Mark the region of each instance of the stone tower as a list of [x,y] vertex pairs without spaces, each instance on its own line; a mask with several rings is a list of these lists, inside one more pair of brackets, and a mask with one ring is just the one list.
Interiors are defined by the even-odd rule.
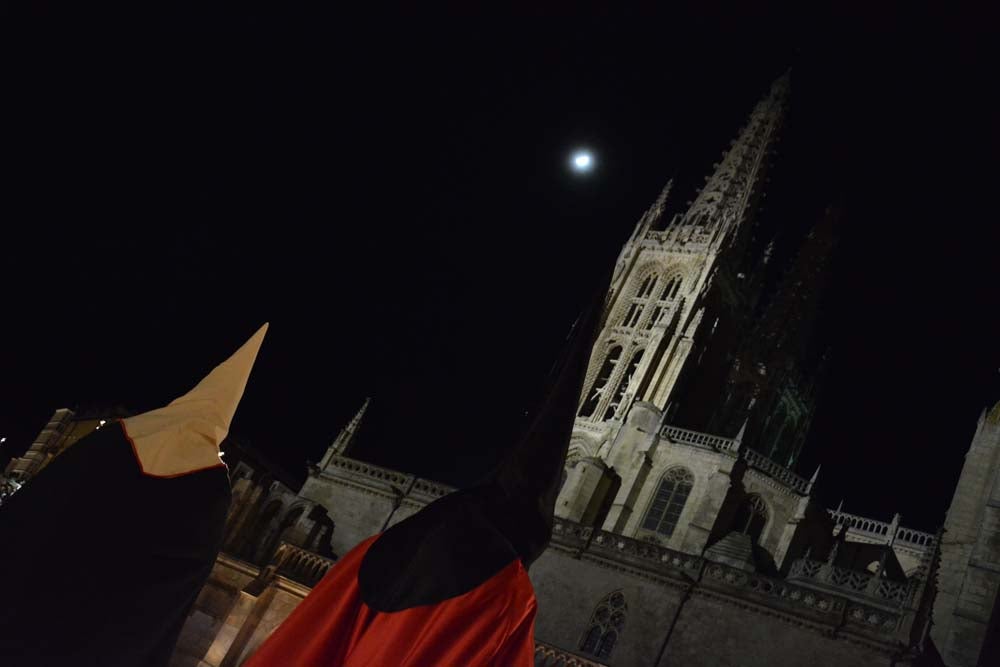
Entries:
[[[673,186],[670,182],[640,220],[619,256],[609,289],[607,318],[594,346],[567,461],[567,475],[557,507],[558,516],[629,535],[642,535],[639,512],[655,503],[658,466],[678,453],[657,452],[666,421],[688,433],[709,431],[724,399],[742,342],[750,337],[760,308],[771,249],[757,216],[769,165],[783,121],[789,90],[789,74],[776,80],[686,210],[667,219],[664,213]],[[688,458],[706,457],[684,468],[686,479],[712,478],[710,484],[695,483],[689,502],[675,502],[676,513],[681,506],[692,508],[679,522],[696,521],[696,529],[672,531],[677,546],[697,553],[719,536],[715,534],[718,515],[733,515],[742,501],[728,492],[742,468],[733,464],[732,454],[744,448],[757,448],[766,419],[748,421],[753,404],[745,402],[729,410],[723,429],[694,436],[691,445],[726,449],[727,455],[688,452]],[[789,383],[790,372],[771,372],[758,378],[754,390],[774,408]],[[782,502],[781,519],[790,521],[801,512],[793,498],[812,489],[808,481],[794,477],[795,488]],[[777,328],[784,325],[796,303],[793,298],[779,301],[771,310]],[[789,542],[773,528],[774,548],[783,551]],[[796,405],[800,413],[812,412],[805,400]],[[768,330],[757,332],[764,345],[774,344],[765,338]],[[814,244],[816,252],[826,249],[819,236]],[[808,425],[807,415],[799,414],[802,429]],[[774,371],[787,371],[787,367],[773,363]],[[674,489],[688,486],[678,477]],[[798,431],[789,440],[798,445]],[[746,360],[755,372],[760,367]]]
[[676,400],[675,387],[688,367],[698,365],[713,340],[724,338],[727,344],[745,330],[761,290],[754,274],[762,254],[752,246],[756,202],[762,194],[762,182],[783,117],[788,90],[788,74],[776,81],[686,212],[668,221],[661,218],[673,184],[669,183],[641,220],[619,256],[609,290],[609,312],[604,329],[597,338],[588,371],[571,452],[594,457],[608,443],[636,400],[648,402],[662,410]]
[[946,664],[952,667],[1000,664],[1000,560],[1000,401],[989,410],[984,410],[979,420],[946,518],[932,636]]
[[724,392],[716,401],[715,411],[707,427],[711,433],[732,434],[745,425],[744,443],[782,465],[794,468],[811,423],[828,355],[814,346],[814,333],[820,314],[821,297],[828,284],[834,248],[837,241],[837,221],[839,214],[835,208],[829,206],[807,235],[791,265],[758,319],[741,342],[730,364]]

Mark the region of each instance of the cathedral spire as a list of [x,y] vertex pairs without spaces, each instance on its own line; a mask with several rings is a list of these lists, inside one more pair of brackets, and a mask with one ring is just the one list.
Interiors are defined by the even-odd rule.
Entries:
[[345,427],[341,429],[338,435],[328,449],[319,466],[321,468],[325,467],[329,461],[334,456],[345,455],[350,448],[354,445],[355,438],[371,399],[368,396],[359,410]]
[[366,397],[365,401],[359,410],[341,433],[349,433],[352,435],[358,430],[365,413],[370,403],[370,397]]
[[734,229],[741,225],[752,202],[752,196],[757,189],[767,165],[767,156],[771,151],[782,123],[790,86],[790,70],[773,82],[769,92],[755,107],[748,121],[731,145],[684,216],[677,221],[679,225],[700,228],[708,232],[717,246],[726,238],[732,238]]

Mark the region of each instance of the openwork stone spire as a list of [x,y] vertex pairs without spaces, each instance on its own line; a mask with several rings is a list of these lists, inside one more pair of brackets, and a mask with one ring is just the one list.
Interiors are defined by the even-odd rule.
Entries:
[[684,216],[673,222],[682,226],[692,226],[712,231],[715,238],[719,239],[740,225],[750,205],[751,196],[763,171],[763,167],[782,123],[789,91],[790,71],[786,73],[774,82],[769,92],[756,106],[747,123],[701,191]]

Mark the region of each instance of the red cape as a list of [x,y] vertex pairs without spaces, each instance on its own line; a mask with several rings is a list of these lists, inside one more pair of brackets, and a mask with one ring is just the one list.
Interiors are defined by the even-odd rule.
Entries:
[[244,665],[249,667],[529,667],[534,664],[534,641],[533,628],[537,605],[531,583],[520,560],[516,559],[471,591],[435,604],[419,606],[395,612],[376,612],[362,601],[358,581],[358,572],[366,551],[378,539],[376,535],[359,544],[340,561]]

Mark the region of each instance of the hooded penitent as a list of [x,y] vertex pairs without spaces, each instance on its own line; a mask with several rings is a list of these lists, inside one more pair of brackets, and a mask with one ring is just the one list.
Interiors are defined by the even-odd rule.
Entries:
[[4,600],[0,607],[0,664],[9,667],[65,665],[114,667],[167,665],[183,623],[214,562],[220,544],[230,500],[228,472],[220,457],[219,445],[226,436],[266,330],[265,324],[248,342],[186,394],[162,408],[105,425],[69,447],[0,509],[0,569],[4,574]]
[[310,665],[422,667],[477,666],[513,667],[534,664],[533,625],[537,602],[525,568],[543,552],[551,536],[552,517],[587,362],[604,305],[604,291],[576,322],[563,358],[556,367],[547,399],[523,438],[484,482],[440,499],[409,518],[358,545],[342,559],[249,660],[246,666]]

